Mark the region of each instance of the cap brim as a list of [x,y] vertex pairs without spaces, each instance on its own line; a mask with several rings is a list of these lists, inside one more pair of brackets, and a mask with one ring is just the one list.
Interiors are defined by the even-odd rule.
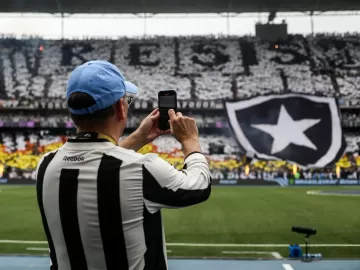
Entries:
[[128,81],[125,81],[125,85],[126,91],[127,93],[133,95],[133,96],[137,96],[139,94],[139,90],[137,86],[134,84]]

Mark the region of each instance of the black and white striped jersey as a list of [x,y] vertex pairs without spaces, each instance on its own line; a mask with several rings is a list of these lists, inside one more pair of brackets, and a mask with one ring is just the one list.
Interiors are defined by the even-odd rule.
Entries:
[[164,234],[160,209],[165,208],[176,208],[190,206],[207,200],[211,192],[209,164],[201,153],[190,154],[185,160],[184,169],[179,171],[153,153],[144,155],[119,147],[104,139],[70,139],[62,147],[55,151],[45,154],[39,162],[37,170],[37,198],[44,228],[49,244],[52,269],[66,270],[70,269],[75,270],[126,270],[160,270],[167,269],[167,259]]

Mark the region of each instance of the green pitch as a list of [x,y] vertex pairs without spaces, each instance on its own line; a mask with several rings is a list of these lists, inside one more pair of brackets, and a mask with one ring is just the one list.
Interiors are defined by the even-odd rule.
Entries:
[[[291,243],[303,244],[303,236],[292,232],[290,227],[295,226],[313,227],[317,229],[318,234],[310,238],[312,244],[341,244],[346,245],[341,247],[313,247],[310,253],[322,253],[324,258],[343,258],[360,257],[360,246],[345,246],[355,244],[360,245],[360,216],[359,211],[360,197],[339,197],[306,195],[307,190],[332,190],[345,189],[341,187],[322,188],[304,187],[281,188],[277,187],[214,187],[210,199],[205,203],[189,208],[163,211],[168,253],[169,256],[202,257],[234,257],[271,258],[277,252],[285,258],[288,253],[287,245]],[[25,254],[46,254],[46,244],[40,243],[9,243],[1,240],[46,241],[37,207],[35,186],[0,186],[0,253]],[[254,246],[230,246],[230,244],[259,244]],[[285,245],[267,247],[257,245]],[[221,246],[215,246],[210,244],[225,244]]]

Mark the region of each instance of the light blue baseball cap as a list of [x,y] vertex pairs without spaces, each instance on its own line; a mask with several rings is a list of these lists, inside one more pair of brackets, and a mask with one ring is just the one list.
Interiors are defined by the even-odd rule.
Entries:
[[97,61],[89,61],[78,67],[71,73],[66,90],[66,103],[72,94],[77,92],[89,94],[95,101],[95,104],[87,108],[75,110],[77,109],[68,108],[72,114],[79,115],[83,115],[90,114],[108,107],[117,102],[126,95],[134,97],[138,95],[138,90],[137,86],[130,82],[125,80],[118,68],[114,65],[106,61],[95,60]]

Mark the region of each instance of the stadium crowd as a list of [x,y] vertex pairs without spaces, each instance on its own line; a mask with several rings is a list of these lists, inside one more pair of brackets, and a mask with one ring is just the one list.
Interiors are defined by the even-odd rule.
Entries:
[[[6,113],[0,114],[0,127],[13,128],[61,128],[74,129],[75,127],[68,114],[54,114],[45,116],[40,113],[23,113],[19,112],[15,114],[11,113],[12,114]],[[195,118],[199,128],[227,128],[228,124],[226,115],[221,114],[208,115],[196,114],[192,114],[191,117]],[[127,124],[127,128],[137,128],[141,122],[146,116],[148,114],[142,113],[133,113],[129,115],[129,120]]]
[[[0,139],[0,164],[4,165],[2,172],[15,178],[20,178],[26,175],[30,178],[36,167],[38,161],[43,153],[57,149],[66,141],[67,136],[51,135],[45,131],[41,131],[37,133],[2,133]],[[295,165],[284,161],[265,161],[247,158],[240,154],[238,147],[235,141],[230,137],[214,135],[201,135],[200,140],[201,146],[208,159],[212,173],[216,175],[217,173],[226,174],[230,172],[240,174],[246,172],[248,166],[248,172],[265,172],[269,173],[274,172],[281,172],[291,176]],[[171,136],[163,136],[142,148],[139,152],[144,153],[156,153],[179,169],[183,167],[183,156],[180,144]],[[344,156],[338,161],[336,165],[323,169],[305,170],[304,172],[308,171],[321,173],[328,172],[336,173],[337,167],[341,168],[343,173],[360,173],[360,136],[346,136],[348,147]]]
[[[2,100],[25,101],[56,100],[62,103],[69,73],[74,67],[92,59],[104,59],[116,64],[123,72],[126,78],[139,86],[140,92],[139,100],[156,100],[158,90],[173,89],[177,91],[179,100],[202,100],[241,99],[267,94],[291,92],[340,97],[343,102],[358,100],[360,91],[360,34],[342,36],[332,35],[318,35],[314,37],[292,36],[285,42],[274,43],[262,42],[252,37],[156,37],[145,39],[122,38],[118,40],[66,40],[60,41],[36,39],[28,39],[20,40],[9,38],[0,39],[0,107]],[[23,113],[15,111],[9,112],[1,111],[0,116],[0,127],[22,127],[26,132],[1,133],[0,144],[0,164],[4,164],[3,172],[18,178],[25,172],[32,173],[41,154],[56,148],[64,143],[66,136],[52,135],[44,131],[28,131],[34,128],[58,128],[73,129],[74,125],[67,114],[50,113],[45,115],[36,111]],[[245,159],[239,154],[239,150],[234,140],[225,133],[228,128],[225,112],[211,114],[204,109],[190,115],[195,118],[200,128],[213,128],[224,131],[224,135],[201,134],[202,149],[207,154],[213,174],[220,172],[245,172],[247,165],[250,171],[274,171],[293,172],[293,165],[282,161],[264,161]],[[155,152],[178,168],[182,168],[180,147],[172,137],[162,137],[142,149],[142,153]],[[360,166],[359,147],[360,137],[355,135],[347,135],[348,148],[344,157],[335,166],[322,170],[335,172],[338,166],[350,173],[357,171]],[[360,127],[359,117],[356,111],[343,111],[342,116],[342,126],[351,128]],[[128,128],[136,128],[145,115],[140,113],[132,112],[129,119]]]
[[136,39],[122,38],[118,40],[67,40],[61,41],[34,39],[23,40],[11,39],[0,39],[0,76],[4,78],[0,82],[0,99],[63,99],[67,80],[70,71],[76,66],[90,59],[102,59],[115,63],[123,72],[126,78],[138,85],[141,90],[141,99],[152,100],[157,99],[156,92],[162,89],[173,89],[177,91],[179,99],[196,99],[203,100],[248,98],[252,96],[284,92],[296,92],[321,95],[337,95],[349,98],[358,97],[360,61],[359,35],[344,36],[328,35],[319,35],[315,37],[290,36],[288,41],[276,43],[261,42],[253,37],[184,37],[180,38],[160,37],[145,39]]
[[[40,128],[49,129],[53,128],[74,129],[75,127],[68,114],[56,114],[45,116],[39,113],[20,113],[12,114],[6,113],[0,114],[0,127],[9,128]],[[229,126],[227,118],[223,111],[216,114],[208,114],[204,115],[199,113],[189,115],[196,120],[199,128],[228,128]],[[360,128],[360,118],[359,114],[352,112],[343,112],[341,116],[342,122],[342,126],[346,128]],[[146,115],[143,113],[134,113],[129,116],[127,127],[133,129],[139,126],[139,125]]]

